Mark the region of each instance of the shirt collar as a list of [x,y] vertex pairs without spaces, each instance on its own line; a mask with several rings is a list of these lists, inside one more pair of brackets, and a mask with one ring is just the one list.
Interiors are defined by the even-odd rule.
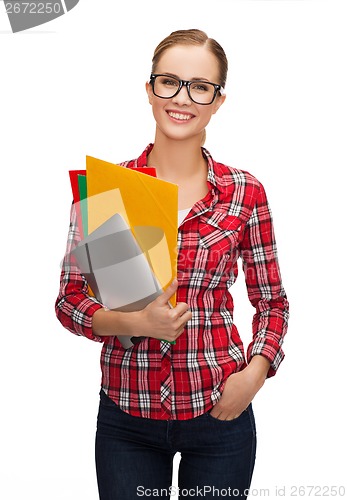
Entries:
[[149,155],[153,148],[154,144],[152,143],[150,143],[139,157],[136,161],[135,159],[135,165],[134,163],[135,168],[140,167],[147,167],[147,159]]
[[218,180],[220,178],[219,165],[213,159],[209,151],[202,147],[202,151],[203,155],[207,161],[208,167],[207,181],[211,188],[214,193],[215,191],[215,187],[218,191],[222,191],[221,186]]

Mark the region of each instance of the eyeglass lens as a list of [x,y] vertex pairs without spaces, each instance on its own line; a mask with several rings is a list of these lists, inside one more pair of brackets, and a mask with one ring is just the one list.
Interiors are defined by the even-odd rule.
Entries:
[[[188,87],[188,93],[191,99],[197,103],[206,104],[212,103],[215,95],[215,88],[213,84],[207,82],[199,81],[192,81]],[[154,93],[158,96],[164,98],[170,98],[174,96],[179,88],[181,82],[176,78],[163,75],[160,75],[154,78]]]

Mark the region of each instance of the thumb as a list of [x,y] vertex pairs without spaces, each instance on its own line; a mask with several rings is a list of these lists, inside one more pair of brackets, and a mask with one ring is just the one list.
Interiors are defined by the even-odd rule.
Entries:
[[159,296],[157,300],[162,304],[166,304],[169,300],[175,293],[177,291],[178,285],[178,280],[175,278],[170,284],[164,292]]

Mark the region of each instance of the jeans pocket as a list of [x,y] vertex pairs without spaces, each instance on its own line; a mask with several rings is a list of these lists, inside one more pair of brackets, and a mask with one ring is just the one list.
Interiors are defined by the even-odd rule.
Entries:
[[223,424],[230,424],[234,423],[234,424],[238,422],[247,415],[248,415],[249,411],[249,407],[247,407],[239,416],[230,420],[228,420],[220,419],[212,415],[211,415],[210,411],[212,411],[212,409],[208,412],[206,413],[207,417],[214,421],[219,422]]

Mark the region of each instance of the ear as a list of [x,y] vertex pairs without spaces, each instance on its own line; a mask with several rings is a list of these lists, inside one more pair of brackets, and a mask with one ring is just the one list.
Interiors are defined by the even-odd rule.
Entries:
[[213,114],[215,114],[223,103],[225,102],[226,96],[224,93],[223,95],[219,95],[216,99],[214,103],[214,109]]
[[149,104],[152,105],[153,97],[153,90],[151,84],[148,82],[146,82],[145,86],[148,97]]

